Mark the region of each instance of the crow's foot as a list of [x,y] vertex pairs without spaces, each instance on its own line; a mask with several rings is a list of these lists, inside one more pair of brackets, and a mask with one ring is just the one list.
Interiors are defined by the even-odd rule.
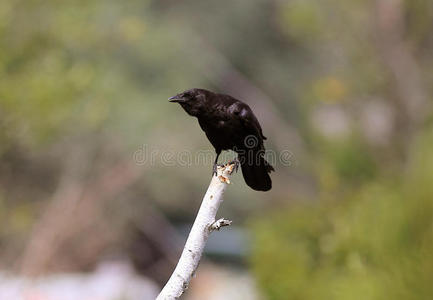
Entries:
[[228,164],[231,165],[229,164],[233,164],[235,165],[234,169],[235,167],[235,172],[239,172],[238,171],[240,164],[240,162],[238,158],[233,159],[235,160],[229,162]]
[[214,163],[213,165],[212,172],[212,176],[216,176],[217,174],[217,170],[218,164]]

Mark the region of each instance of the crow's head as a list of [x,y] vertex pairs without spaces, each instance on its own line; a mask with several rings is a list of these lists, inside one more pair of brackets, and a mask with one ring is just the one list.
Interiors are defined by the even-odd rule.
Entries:
[[169,98],[169,102],[179,103],[182,107],[189,115],[193,116],[197,116],[202,113],[205,107],[206,107],[207,97],[210,92],[206,90],[202,89],[195,88],[183,92]]

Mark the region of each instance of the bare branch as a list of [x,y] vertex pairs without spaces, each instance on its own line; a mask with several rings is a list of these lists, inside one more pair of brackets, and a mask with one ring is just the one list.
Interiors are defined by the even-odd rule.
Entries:
[[219,230],[221,227],[230,225],[231,221],[223,219],[215,221],[215,217],[222,200],[223,193],[230,182],[229,178],[232,173],[235,166],[234,164],[229,164],[224,166],[218,166],[217,172],[217,176],[213,176],[208,189],[204,197],[200,208],[185,245],[184,249],[177,265],[170,278],[158,296],[156,300],[165,300],[178,299],[188,287],[190,281],[198,266],[206,243],[210,234],[214,230]]

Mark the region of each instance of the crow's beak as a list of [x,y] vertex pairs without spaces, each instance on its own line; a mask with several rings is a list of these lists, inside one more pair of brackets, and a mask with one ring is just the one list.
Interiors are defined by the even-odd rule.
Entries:
[[177,103],[184,102],[187,100],[184,98],[179,94],[177,95],[176,95],[172,97],[171,97],[167,100],[169,100],[169,102]]

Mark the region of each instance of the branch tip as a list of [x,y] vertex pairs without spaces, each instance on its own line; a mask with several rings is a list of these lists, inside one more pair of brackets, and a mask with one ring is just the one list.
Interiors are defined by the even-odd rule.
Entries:
[[229,178],[229,177],[233,172],[236,168],[237,165],[235,161],[224,164],[226,165],[217,166],[217,172],[219,180],[223,183],[230,184],[231,182]]

